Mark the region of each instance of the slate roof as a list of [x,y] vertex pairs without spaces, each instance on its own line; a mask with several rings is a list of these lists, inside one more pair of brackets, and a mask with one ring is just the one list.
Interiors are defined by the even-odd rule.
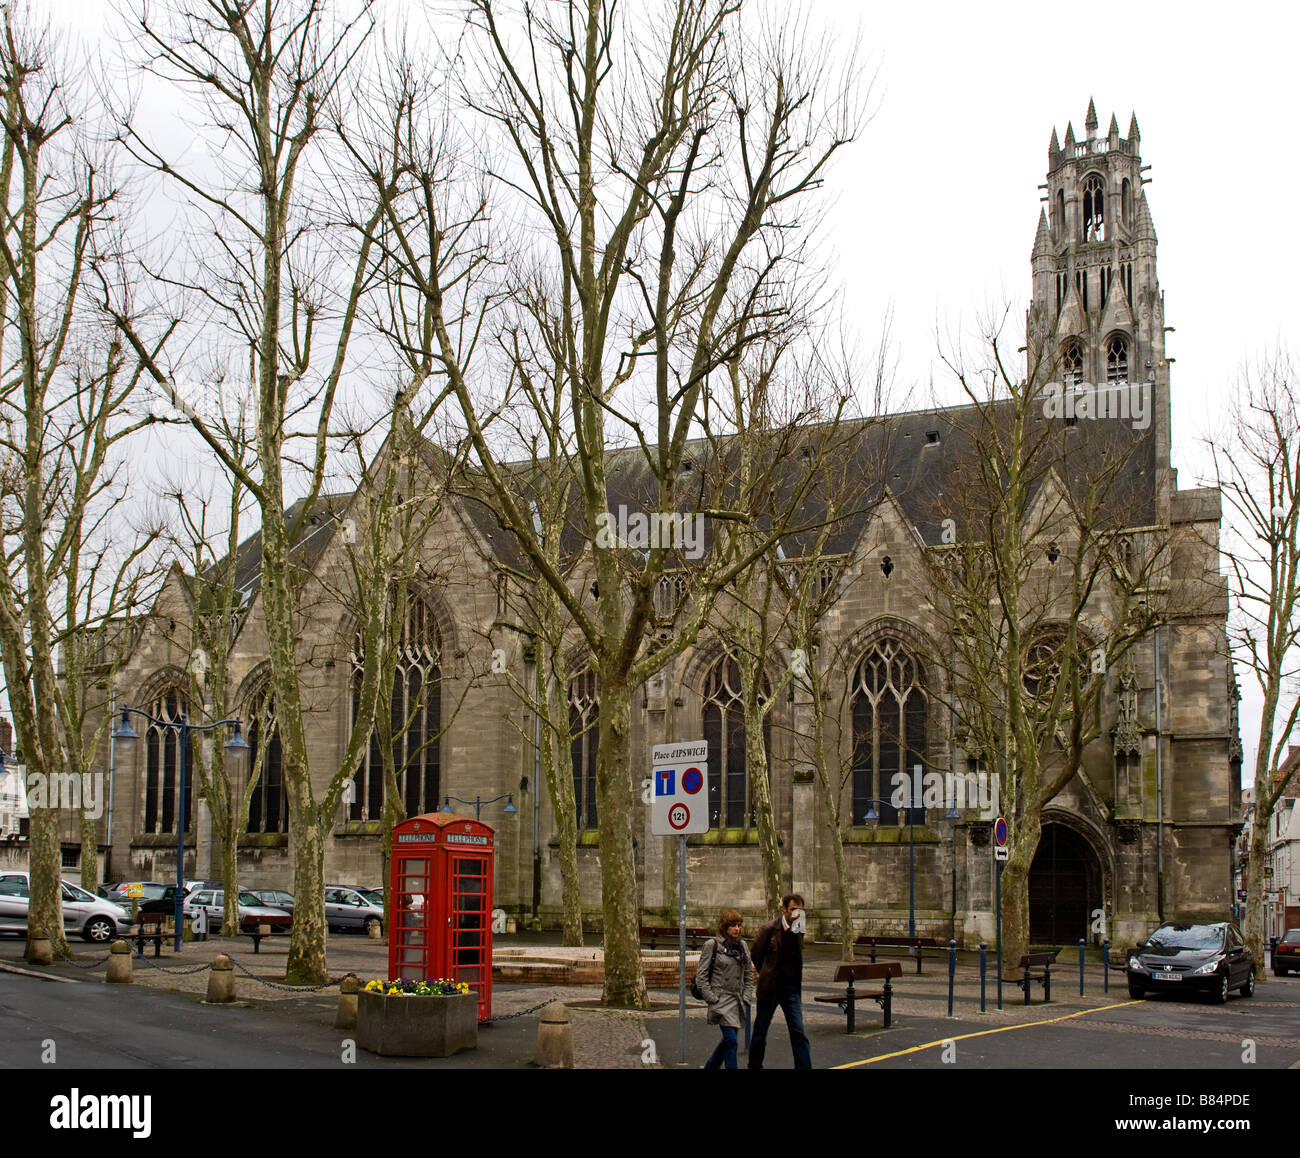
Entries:
[[[806,464],[805,451],[834,457],[841,509],[853,509],[833,530],[824,550],[830,554],[846,553],[854,546],[887,490],[926,547],[941,544],[944,519],[954,519],[959,537],[966,537],[969,519],[984,527],[975,459],[994,428],[1005,438],[1013,414],[1009,401],[991,405],[932,408],[840,425],[839,430],[813,425],[786,435],[772,475],[779,494],[790,489]],[[1101,475],[1108,479],[1106,508],[1117,525],[1150,525],[1156,521],[1154,424],[1141,432],[1120,419],[1081,419],[1071,428],[1059,418],[1048,419],[1035,407],[1026,436],[1039,467],[1032,492],[1044,483],[1049,465],[1072,492],[1080,494]],[[726,502],[727,444],[698,439],[687,442],[677,490],[677,510],[686,513]],[[486,496],[486,482],[471,473],[451,500],[500,564],[526,575],[534,570],[513,533],[499,520]],[[657,508],[658,486],[639,446],[609,452],[607,474],[610,510],[651,511]],[[323,495],[300,523],[293,547],[296,561],[310,571],[331,541],[350,493]],[[819,485],[806,494],[794,520],[800,528],[782,538],[783,553],[791,559],[808,554],[826,517],[826,495]],[[260,531],[242,542],[238,551],[236,584],[249,598],[260,587]],[[532,459],[502,465],[524,506],[543,480]],[[566,555],[583,551],[587,538],[581,505],[575,498],[563,538]],[[291,521],[303,511],[301,499],[285,512]],[[712,520],[705,520],[705,548],[712,547]],[[446,451],[431,445],[428,452],[445,462]],[[846,478],[855,492],[845,503]]]

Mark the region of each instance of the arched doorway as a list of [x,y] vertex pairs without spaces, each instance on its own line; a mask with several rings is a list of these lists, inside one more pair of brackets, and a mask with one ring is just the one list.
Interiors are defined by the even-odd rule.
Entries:
[[1076,945],[1081,936],[1091,943],[1092,911],[1103,907],[1103,890],[1101,866],[1096,854],[1085,838],[1076,831],[1058,822],[1043,825],[1039,845],[1030,869],[1028,886],[1030,918],[1030,941],[1035,944],[1067,946]]

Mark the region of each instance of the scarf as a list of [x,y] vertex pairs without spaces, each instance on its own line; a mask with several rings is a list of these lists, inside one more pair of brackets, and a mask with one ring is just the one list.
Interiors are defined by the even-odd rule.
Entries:
[[744,942],[738,938],[722,940],[721,949],[723,953],[739,960],[744,961],[748,955]]

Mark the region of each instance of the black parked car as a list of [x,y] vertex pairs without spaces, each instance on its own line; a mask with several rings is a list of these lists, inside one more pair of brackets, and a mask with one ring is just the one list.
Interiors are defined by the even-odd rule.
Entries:
[[1300,927],[1286,930],[1272,952],[1272,968],[1275,975],[1280,976],[1287,974],[1293,969],[1300,971]]
[[1130,952],[1127,964],[1127,976],[1130,995],[1138,999],[1153,991],[1206,993],[1217,1002],[1226,1002],[1230,990],[1238,989],[1243,997],[1252,996],[1254,960],[1236,927],[1227,922],[1201,924],[1167,923],[1156,929],[1147,940]]

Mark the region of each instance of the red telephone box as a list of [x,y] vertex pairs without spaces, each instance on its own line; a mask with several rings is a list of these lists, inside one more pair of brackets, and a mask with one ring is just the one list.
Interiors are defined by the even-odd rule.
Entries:
[[415,980],[445,978],[467,983],[477,994],[479,1022],[491,1019],[492,944],[493,830],[487,824],[443,811],[407,819],[394,827],[391,854],[389,977]]

